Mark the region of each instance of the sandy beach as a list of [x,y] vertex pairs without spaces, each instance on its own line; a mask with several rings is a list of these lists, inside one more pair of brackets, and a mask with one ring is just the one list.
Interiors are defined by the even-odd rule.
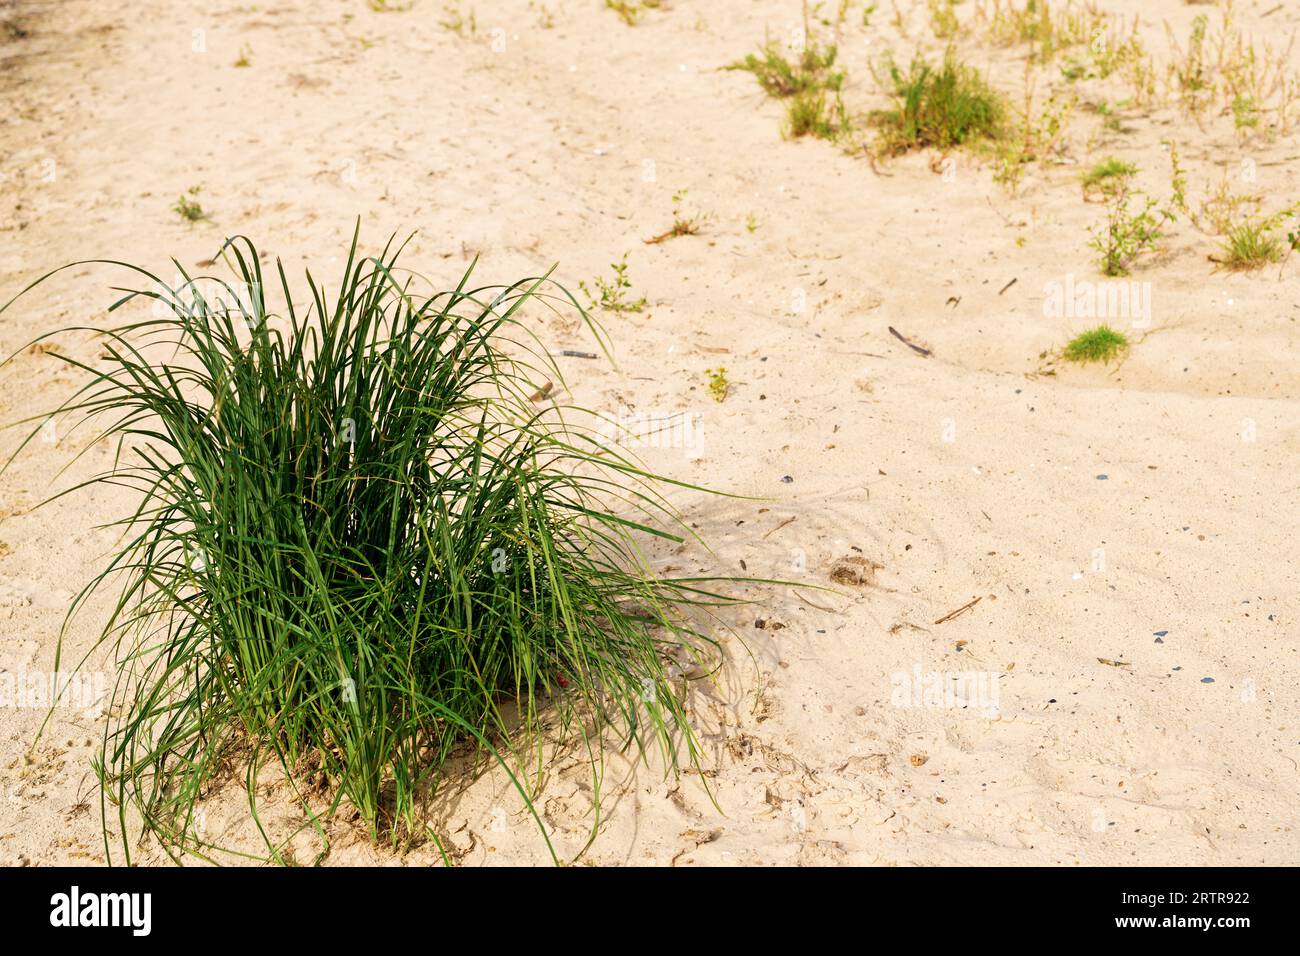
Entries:
[[[359,216],[366,246],[415,231],[404,263],[451,288],[474,258],[485,282],[546,272],[576,292],[622,263],[642,311],[598,311],[617,360],[558,357],[569,386],[554,395],[638,427],[689,420],[691,430],[632,449],[653,471],[738,498],[674,489],[671,500],[711,548],[653,546],[654,568],[801,581],[825,590],[753,585],[715,623],[729,666],[690,698],[703,764],[676,777],[615,751],[607,753],[596,839],[591,767],[570,753],[553,762],[535,805],[560,858],[595,865],[1251,865],[1300,863],[1297,457],[1300,453],[1300,286],[1295,255],[1250,272],[1223,267],[1220,239],[1181,214],[1123,278],[1102,276],[1090,240],[1107,208],[1080,189],[1080,174],[1108,156],[1134,164],[1134,188],[1166,202],[1173,149],[1195,210],[1224,183],[1271,214],[1300,196],[1300,128],[1272,111],[1245,125],[1217,103],[1193,117],[1167,88],[1166,65],[1202,15],[1219,30],[1224,5],[1107,0],[1094,7],[1142,36],[1161,77],[1151,103],[1138,103],[1122,77],[1067,79],[1068,50],[1034,73],[1036,103],[1072,100],[1058,141],[1009,188],[979,151],[922,149],[888,157],[782,131],[782,104],[731,63],[802,28],[798,0],[677,0],[644,10],[630,26],[601,0],[424,0],[386,13],[363,0],[0,2],[0,302],[66,261],[111,257],[171,272],[209,260],[227,234],[244,233],[292,273],[335,274]],[[0,479],[0,678],[13,675],[0,713],[0,865],[105,863],[99,790],[90,764],[107,720],[95,680],[111,673],[111,657],[92,654],[81,691],[46,719],[47,706],[8,691],[54,670],[57,635],[73,598],[103,564],[116,535],[99,527],[134,506],[129,492],[100,487],[31,507],[108,464],[106,443],[75,460],[80,434],[32,441]],[[927,3],[900,0],[871,12],[824,3],[811,32],[838,41],[845,104],[862,117],[890,102],[871,68],[886,51],[940,58],[949,45],[1017,105],[1025,97],[1026,49],[989,40],[988,3],[957,3],[957,36],[937,38]],[[30,340],[64,326],[106,327],[119,273],[85,265],[39,287],[1,317],[0,424],[56,408],[80,380]],[[499,772],[448,787],[433,823],[461,865],[550,863],[536,825]],[[1232,26],[1299,78],[1300,7],[1263,0],[1233,4]],[[325,864],[438,865],[432,844],[397,852],[335,819]],[[229,846],[260,852],[237,782],[204,800],[204,827]],[[1060,358],[1066,342],[1105,319],[1132,343],[1117,361],[1079,365]],[[551,351],[597,351],[578,322],[540,310],[529,318]],[[102,593],[71,621],[65,664],[91,649],[113,596]],[[297,826],[293,801],[268,784],[265,822],[287,834]],[[59,338],[66,353],[93,362],[101,343],[88,331]],[[700,219],[698,233],[649,244],[673,224],[675,205]],[[298,861],[312,862],[321,843],[310,827],[292,840]],[[207,217],[190,223],[172,209],[184,195]],[[0,457],[13,453],[26,430],[0,431]],[[167,864],[163,850],[145,840],[138,862]]]

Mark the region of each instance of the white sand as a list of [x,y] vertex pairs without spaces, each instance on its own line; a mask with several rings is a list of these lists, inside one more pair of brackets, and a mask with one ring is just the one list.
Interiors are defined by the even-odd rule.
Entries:
[[[478,1],[476,35],[440,29],[441,4],[423,0],[409,13],[373,14],[362,0],[68,2],[41,5],[0,56],[0,299],[65,260],[107,255],[164,269],[208,258],[226,232],[245,232],[289,267],[330,275],[360,213],[370,242],[416,227],[406,264],[452,284],[476,251],[485,281],[510,281],[550,266],[572,288],[629,252],[629,273],[648,313],[605,317],[621,365],[563,358],[575,401],[615,414],[701,413],[706,435],[698,461],[682,449],[640,449],[653,469],[767,502],[674,495],[718,555],[659,553],[657,564],[829,582],[835,560],[856,554],[880,565],[873,584],[826,594],[755,590],[756,606],[730,616],[733,669],[698,711],[715,808],[695,774],[673,782],[610,758],[601,835],[582,859],[599,864],[1295,864],[1300,727],[1296,552],[1300,286],[1292,263],[1245,276],[1214,271],[1215,241],[1183,222],[1131,278],[1151,285],[1151,321],[1122,365],[1076,369],[1039,359],[1093,320],[1044,314],[1047,283],[1098,279],[1088,235],[1103,213],[1079,194],[1079,168],[1111,153],[1138,163],[1142,188],[1168,195],[1167,137],[1176,140],[1196,202],[1226,174],[1273,210],[1298,194],[1296,135],[1240,142],[1224,116],[1195,124],[1171,105],[1128,118],[1122,135],[1076,109],[1060,162],[1029,166],[1019,197],[1009,197],[977,160],[960,153],[951,183],[916,155],[879,167],[818,141],[782,141],[779,109],[746,74],[716,70],[799,22],[794,0],[678,2],[628,29],[597,0],[552,4],[554,28],[528,0]],[[72,452],[64,443],[33,445],[0,481],[0,668],[48,670],[68,602],[101,564],[113,537],[94,528],[131,504],[102,489],[27,514]],[[104,720],[63,707],[28,760],[43,710],[0,707],[0,864],[102,861],[98,797],[88,765]],[[467,864],[546,861],[545,846],[502,780],[491,774],[448,803],[440,826]],[[39,291],[0,318],[0,353],[63,324],[105,325],[111,273],[81,268]],[[891,46],[905,58],[925,32],[924,4],[912,4],[911,40],[899,40],[884,4],[866,32],[856,12],[842,50],[855,109],[882,105],[866,62]],[[537,805],[562,856],[578,852],[590,828],[591,777],[576,756],[558,765]],[[0,372],[0,422],[37,414],[61,400],[77,380],[47,356],[25,353]],[[891,701],[900,675],[971,673],[997,688],[997,711]],[[1183,38],[1192,16],[1215,8],[1164,0],[1102,5],[1140,18],[1149,49],[1165,55],[1164,20]],[[339,822],[329,862],[436,863],[429,845],[402,857],[370,846]],[[1273,42],[1300,25],[1300,8],[1238,3],[1241,26]],[[965,55],[1018,97],[1022,53],[965,40]],[[208,830],[253,849],[242,793],[211,800]],[[670,223],[673,191],[713,216],[700,235],[643,245]],[[189,227],[169,210],[178,194],[194,185],[214,220]],[[555,348],[591,348],[567,323],[537,314],[540,335]],[[84,652],[105,610],[101,600],[74,623],[68,644]],[[709,398],[705,370],[723,365],[733,387],[722,405]],[[1123,86],[1082,85],[1085,97],[1123,99]],[[935,352],[925,359],[888,334],[889,325]],[[86,335],[66,339],[74,355],[93,358],[96,344]],[[98,450],[65,481],[107,463]],[[938,618],[978,597],[973,609],[941,625]],[[1242,160],[1253,160],[1257,182],[1241,182]]]

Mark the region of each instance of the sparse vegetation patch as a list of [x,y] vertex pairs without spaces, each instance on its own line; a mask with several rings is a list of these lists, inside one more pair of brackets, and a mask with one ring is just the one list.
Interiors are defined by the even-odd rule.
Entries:
[[1128,339],[1121,333],[1104,324],[1093,329],[1080,333],[1067,344],[1062,354],[1066,360],[1082,364],[1097,362],[1108,363],[1129,349]]
[[940,68],[934,68],[921,59],[914,59],[906,71],[891,60],[886,63],[888,82],[896,104],[892,108],[874,113],[872,118],[879,131],[880,149],[886,153],[900,153],[908,150],[930,147],[946,149],[982,140],[997,139],[1004,131],[1006,110],[1003,98],[991,88],[976,70],[948,55]]

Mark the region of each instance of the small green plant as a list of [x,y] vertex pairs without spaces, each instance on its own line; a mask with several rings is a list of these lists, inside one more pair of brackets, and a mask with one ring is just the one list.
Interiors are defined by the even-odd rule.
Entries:
[[1263,200],[1260,195],[1233,194],[1228,177],[1225,175],[1214,189],[1202,199],[1197,210],[1189,215],[1195,227],[1208,234],[1218,236],[1224,235],[1236,224],[1244,218],[1250,218],[1249,210],[1256,210]]
[[822,47],[810,41],[793,62],[785,56],[780,45],[774,41],[769,41],[760,48],[759,54],[748,54],[742,60],[726,65],[725,70],[751,72],[765,93],[775,98],[787,98],[811,90],[840,91],[845,80],[845,72],[835,67],[838,49],[833,46]]
[[994,171],[994,179],[1012,195],[1016,195],[1026,165],[1042,159],[1055,151],[1066,127],[1068,118],[1074,106],[1074,98],[1059,100],[1053,96],[1039,110],[1035,105],[1034,88],[1029,69],[1025,70],[1023,103],[1012,120],[1006,122],[1003,134],[996,142],[995,153],[999,162]]
[[[542,29],[554,29],[556,24],[554,12],[547,5],[543,3],[537,13],[537,25]],[[533,6],[533,0],[530,0],[530,7]]]
[[1137,174],[1138,169],[1135,164],[1112,157],[1098,162],[1083,174],[1081,181],[1085,199],[1092,201],[1099,197],[1104,198],[1110,196],[1117,190],[1127,188],[1127,181]]
[[872,121],[880,130],[878,150],[889,155],[927,147],[946,149],[977,141],[996,139],[1004,133],[1006,110],[1003,98],[990,87],[975,69],[959,63],[950,54],[936,70],[920,58],[914,59],[908,71],[904,71],[889,59],[886,63],[890,87],[896,106],[872,114]]
[[708,389],[711,396],[716,402],[720,403],[724,401],[728,395],[730,386],[727,378],[725,366],[715,370],[711,369],[705,371],[708,378]]
[[931,30],[936,38],[942,40],[950,40],[956,38],[961,31],[961,25],[957,16],[955,8],[958,0],[927,0],[930,18]]
[[237,68],[247,68],[251,66],[251,48],[246,45],[240,48],[239,54],[233,65]]
[[1168,206],[1168,218],[1173,219],[1175,210],[1191,216],[1186,196],[1187,186],[1187,176],[1181,164],[1177,144],[1171,140],[1163,141],[1168,147],[1170,155],[1170,176],[1171,196]]
[[1090,7],[1075,7],[1068,2],[1054,14],[1050,0],[1026,0],[1021,7],[1016,7],[1014,0],[991,0],[991,8],[982,7],[976,12],[982,21],[987,39],[993,43],[1006,46],[1020,44],[1028,45],[1031,63],[1049,63],[1059,51],[1087,42],[1097,34],[1101,15]]
[[592,293],[585,282],[579,281],[579,289],[589,298],[589,308],[619,313],[638,313],[644,310],[648,301],[644,296],[634,300],[627,299],[632,285],[627,273],[627,255],[625,254],[620,262],[610,264],[614,274],[612,280],[607,280],[602,277],[595,277],[596,293]]
[[[1152,197],[1132,193],[1126,188],[1118,186],[1107,197],[1107,216],[1103,227],[1092,235],[1089,244],[1101,254],[1101,271],[1110,278],[1127,275],[1133,262],[1143,254],[1151,250],[1164,235],[1163,228],[1174,216]],[[1130,205],[1135,196],[1141,196],[1141,208],[1136,211]]]
[[[530,396],[540,378],[564,380],[518,313],[544,298],[573,301],[546,276],[503,286],[474,286],[469,273],[442,293],[396,267],[400,247],[391,242],[377,257],[360,255],[355,234],[333,300],[311,276],[296,290],[277,261],[279,316],[271,312],[258,251],[248,239],[228,240],[218,255],[233,275],[168,285],[146,269],[114,262],[132,277],[117,308],[145,308],[107,332],[98,364],[63,358],[87,382],[55,412],[117,446],[106,472],[87,485],[135,489],[140,500],[120,518],[121,545],[72,604],[70,618],[100,604],[89,601],[100,588],[121,586],[98,641],[118,663],[97,758],[106,853],[115,830],[129,866],[140,836],[153,837],[177,863],[189,856],[214,863],[226,853],[194,824],[202,802],[219,786],[245,784],[247,804],[272,860],[291,863],[288,840],[313,828],[328,851],[323,819],[339,814],[365,828],[372,840],[403,848],[439,836],[428,817],[449,777],[500,765],[551,848],[534,802],[553,743],[590,758],[593,791],[602,794],[603,744],[645,753],[666,768],[698,767],[701,753],[684,704],[684,681],[716,669],[720,658],[689,606],[731,603],[711,591],[720,579],[657,577],[641,555],[646,535],[674,545],[696,537],[662,496],[663,481],[589,439],[600,416],[570,427],[578,409],[540,405]],[[264,816],[264,769],[286,780],[275,802],[296,806],[303,824]]]
[[759,225],[758,219],[754,213],[751,212],[747,214],[745,225],[746,231],[752,234],[758,229]]
[[1247,219],[1229,228],[1224,238],[1220,262],[1231,271],[1252,271],[1282,260],[1290,240],[1286,243],[1272,231],[1276,228],[1276,218],[1264,219]]
[[1202,14],[1194,18],[1186,49],[1184,50],[1171,33],[1170,40],[1174,56],[1173,61],[1169,66],[1170,75],[1176,83],[1183,104],[1191,113],[1198,113],[1209,102],[1214,90],[1212,68],[1205,49],[1208,24],[1208,17]]
[[209,216],[202,207],[197,198],[200,192],[200,186],[194,186],[179,197],[177,203],[171,208],[182,218],[190,223],[208,220]]
[[1129,69],[1142,62],[1146,54],[1137,31],[1137,19],[1126,36],[1121,30],[1107,30],[1098,25],[1087,44],[1085,55],[1067,55],[1061,67],[1062,77],[1071,82],[1089,78],[1106,79],[1118,71]]
[[369,6],[372,11],[379,13],[406,12],[410,11],[414,4],[414,0],[408,0],[408,2],[395,2],[395,0],[369,0]]
[[[1108,180],[1112,185],[1105,193],[1107,215],[1104,225],[1092,234],[1089,244],[1101,254],[1101,272],[1112,277],[1127,275],[1131,266],[1140,256],[1154,248],[1163,235],[1165,227],[1176,220],[1179,212],[1190,215],[1186,199],[1186,175],[1180,163],[1177,145],[1171,141],[1166,141],[1170,154],[1171,197],[1164,204],[1147,195],[1130,191],[1128,176],[1112,177]],[[1135,211],[1130,204],[1135,198],[1141,202],[1141,208]]]
[[1235,128],[1239,131],[1251,130],[1259,127],[1259,111],[1253,99],[1248,96],[1238,94],[1231,100],[1231,108]]
[[641,17],[647,10],[656,9],[661,6],[661,0],[605,0],[606,8],[615,12],[626,25],[631,26],[637,25]]
[[606,8],[615,12],[626,25],[635,26],[639,20],[640,10],[636,3],[625,0],[605,0]]
[[1102,324],[1094,329],[1083,332],[1073,338],[1065,347],[1062,354],[1066,360],[1083,364],[1095,362],[1108,363],[1126,351],[1129,347],[1128,339],[1121,333],[1111,329],[1108,325]]
[[695,213],[687,214],[682,211],[682,204],[688,193],[688,189],[680,189],[672,195],[673,209],[673,223],[670,229],[665,232],[644,241],[648,244],[658,244],[673,238],[698,234],[703,223],[709,219],[708,214]]
[[442,20],[440,18],[438,26],[461,37],[477,33],[477,21],[476,14],[472,9],[467,15],[461,10],[459,4],[447,3],[443,6]]
[[1117,110],[1122,107],[1122,103],[1113,105],[1104,100],[1097,103],[1094,109],[1097,114],[1102,117],[1103,126],[1106,130],[1118,133],[1123,131],[1123,119]]

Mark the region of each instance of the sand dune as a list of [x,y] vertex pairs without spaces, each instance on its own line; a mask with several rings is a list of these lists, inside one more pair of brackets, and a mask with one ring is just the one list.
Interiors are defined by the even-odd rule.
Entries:
[[[744,73],[718,69],[799,22],[791,0],[674,2],[628,28],[600,3],[475,2],[475,32],[444,29],[438,3],[385,15],[358,1],[70,3],[5,6],[24,26],[0,54],[0,300],[48,269],[76,258],[118,257],[164,269],[209,258],[226,233],[245,232],[290,266],[329,275],[360,214],[369,241],[417,228],[406,264],[453,283],[472,257],[494,282],[549,268],[569,287],[603,274],[624,255],[644,313],[604,315],[619,363],[562,358],[573,401],[634,421],[697,414],[703,436],[690,446],[636,449],[654,470],[751,498],[673,497],[716,553],[656,551],[655,563],[807,581],[833,591],[758,588],[721,623],[733,664],[719,684],[694,695],[707,769],[674,780],[610,754],[601,833],[582,859],[599,864],[1295,864],[1300,723],[1296,561],[1300,287],[1293,262],[1242,275],[1215,269],[1216,241],[1182,221],[1127,280],[1150,314],[1119,316],[1135,343],[1122,363],[1076,367],[1047,356],[1097,317],[1051,306],[1060,288],[1101,280],[1088,239],[1103,212],[1080,195],[1079,170],[1110,153],[1137,163],[1141,188],[1166,195],[1173,140],[1196,199],[1246,168],[1269,210],[1297,195],[1296,134],[1241,137],[1221,115],[1196,124],[1171,103],[1129,113],[1119,133],[1080,105],[1053,160],[1030,164],[1016,196],[994,182],[989,162],[960,151],[948,177],[923,153],[875,163],[821,141],[780,137],[780,108]],[[49,671],[61,618],[114,540],[96,527],[131,503],[102,489],[27,511],[50,491],[73,449],[66,441],[33,443],[0,482],[0,669]],[[32,753],[43,709],[0,707],[0,864],[103,861],[98,794],[88,765],[105,720],[89,703],[60,708]],[[535,827],[499,775],[489,774],[447,799],[441,826],[466,864],[548,861]],[[61,325],[107,323],[109,273],[85,266],[40,289],[0,319],[0,353]],[[861,109],[884,104],[867,64],[884,50],[940,49],[918,4],[905,40],[884,10],[864,29],[859,10],[841,44],[851,99]],[[557,764],[537,805],[561,855],[578,853],[592,824],[590,771],[577,760]],[[25,351],[0,373],[0,421],[21,419],[57,404],[76,380],[48,356]],[[1140,25],[1157,55],[1207,7],[1166,0],[1100,6]],[[397,856],[338,823],[328,863],[437,863],[430,845]],[[961,39],[967,58],[1018,96],[1024,53]],[[1237,3],[1239,26],[1271,41],[1300,26],[1300,9]],[[211,799],[207,824],[236,844],[257,847],[237,789]],[[672,193],[687,189],[687,205],[709,215],[699,235],[646,245],[672,221]],[[592,347],[574,323],[538,313],[537,332],[552,349]],[[170,207],[193,186],[212,220],[188,225]],[[85,652],[104,601],[74,619],[69,646]],[[93,358],[97,342],[88,333],[62,340],[77,357]],[[727,400],[712,400],[706,371],[725,366]],[[61,479],[69,483],[107,461],[98,448]],[[864,580],[831,579],[838,561],[854,558]]]

